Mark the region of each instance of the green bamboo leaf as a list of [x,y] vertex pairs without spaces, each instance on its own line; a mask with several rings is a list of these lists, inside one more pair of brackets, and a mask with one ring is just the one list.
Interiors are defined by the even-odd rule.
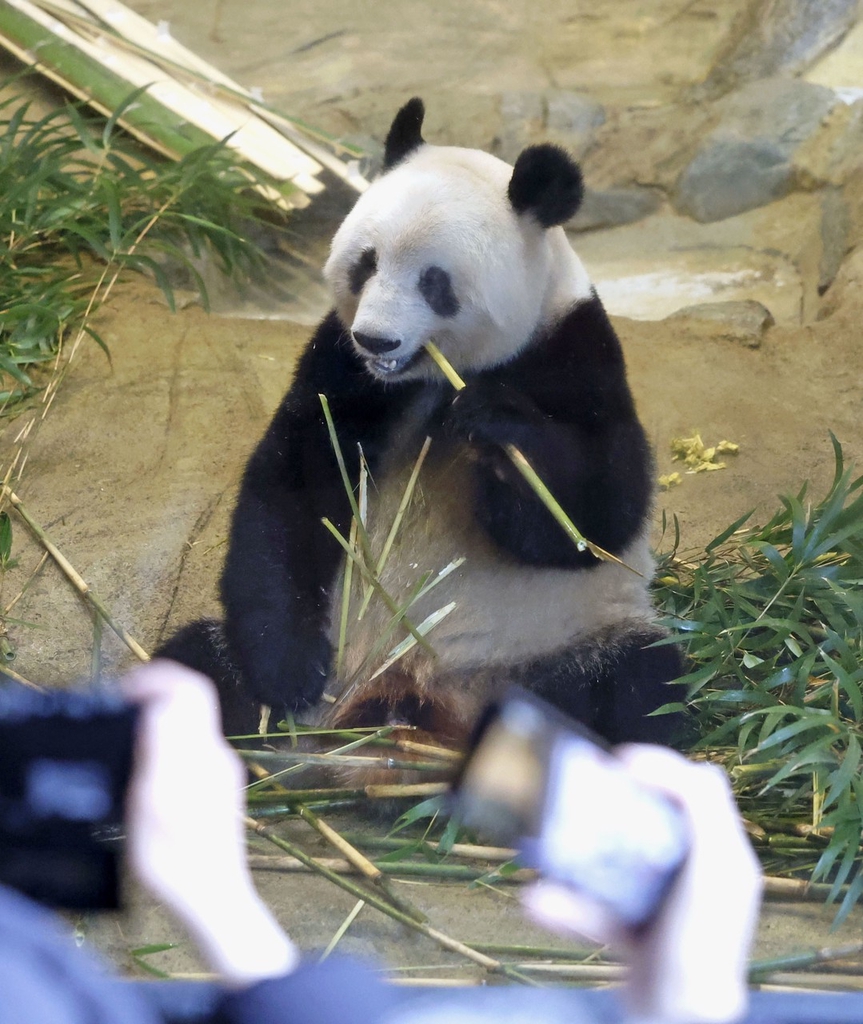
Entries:
[[135,948],[130,950],[130,954],[136,957],[140,957],[168,951],[178,948],[179,944],[175,943],[156,943]]
[[11,519],[5,510],[0,513],[0,567],[7,565],[11,558],[13,537]]
[[829,655],[823,648],[820,653],[821,658],[833,674],[851,704],[855,720],[860,721],[863,716],[863,693],[861,693],[861,682],[863,682],[863,667],[855,660],[856,672],[850,673],[845,670],[842,665]]
[[112,146],[112,139],[118,122],[137,102],[140,97],[151,88],[152,82],[135,89],[124,98],[114,110],[106,121],[102,134],[102,145],[107,150]]
[[457,840],[461,829],[457,820],[453,816],[448,820],[440,839],[437,844],[437,851],[445,856],[451,853],[453,846]]
[[759,753],[772,747],[782,744],[788,739],[795,737],[809,730],[815,729],[822,730],[830,725],[831,717],[828,712],[818,712],[816,708],[806,713],[801,709],[785,709],[785,714],[794,713],[801,715],[798,720],[773,732],[766,738],[760,741],[757,748]]
[[795,755],[764,784],[762,794],[777,786],[791,776],[812,765],[830,765],[834,758],[831,747],[834,741],[834,734],[830,734],[804,747],[801,752]]
[[855,875],[845,895],[834,920],[831,927],[831,931],[837,929],[846,919],[848,915],[860,899],[863,894],[863,870],[858,862],[856,874]]
[[735,521],[712,540],[708,544],[705,549],[708,554],[712,553],[723,544],[745,524],[750,519],[755,510],[750,510]]
[[400,815],[388,833],[391,836],[417,822],[423,820],[437,817],[445,808],[444,796],[436,796],[421,802]]
[[851,734],[848,745],[839,768],[830,775],[830,787],[825,797],[822,807],[822,812],[827,810],[836,800],[850,792],[851,783],[857,773],[861,757],[861,751],[859,742],[855,736]]

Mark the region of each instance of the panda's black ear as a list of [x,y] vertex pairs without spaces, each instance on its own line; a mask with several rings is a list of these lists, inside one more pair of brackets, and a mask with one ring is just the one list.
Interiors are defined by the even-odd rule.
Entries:
[[415,96],[405,104],[397,113],[389,130],[385,143],[383,171],[389,170],[424,143],[421,132],[425,112],[423,100]]
[[542,226],[546,228],[561,224],[574,215],[581,203],[584,191],[582,175],[579,167],[566,151],[552,144],[541,144],[528,147],[518,156],[508,188],[508,196],[512,206],[518,214],[531,213]]

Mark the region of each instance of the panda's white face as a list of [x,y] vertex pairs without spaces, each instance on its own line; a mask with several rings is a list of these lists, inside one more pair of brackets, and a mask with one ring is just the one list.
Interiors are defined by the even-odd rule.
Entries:
[[516,355],[539,330],[576,302],[591,296],[591,285],[581,262],[570,247],[562,227],[543,228],[530,214],[516,214],[506,194],[513,167],[482,151],[424,145],[378,180],[363,194],[336,233],[324,272],[342,322],[350,329],[353,343],[371,373],[380,379],[415,379],[440,373],[424,352],[426,342],[433,340],[458,370],[467,372],[501,364]]

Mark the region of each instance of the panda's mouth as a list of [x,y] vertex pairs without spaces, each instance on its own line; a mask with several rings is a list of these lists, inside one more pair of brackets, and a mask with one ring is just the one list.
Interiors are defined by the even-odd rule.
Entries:
[[422,348],[411,353],[398,357],[390,355],[370,356],[365,357],[367,366],[372,373],[379,377],[390,377],[398,374],[414,364],[422,355]]

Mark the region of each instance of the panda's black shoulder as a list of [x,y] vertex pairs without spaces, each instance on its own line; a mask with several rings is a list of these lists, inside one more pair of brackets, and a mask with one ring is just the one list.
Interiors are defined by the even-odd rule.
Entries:
[[567,417],[575,411],[595,423],[608,419],[636,419],[636,413],[628,383],[622,346],[599,297],[593,291],[590,296],[576,303],[550,324],[541,328],[517,356],[496,372],[501,380],[517,388],[541,392],[544,408],[553,413],[557,402]]

